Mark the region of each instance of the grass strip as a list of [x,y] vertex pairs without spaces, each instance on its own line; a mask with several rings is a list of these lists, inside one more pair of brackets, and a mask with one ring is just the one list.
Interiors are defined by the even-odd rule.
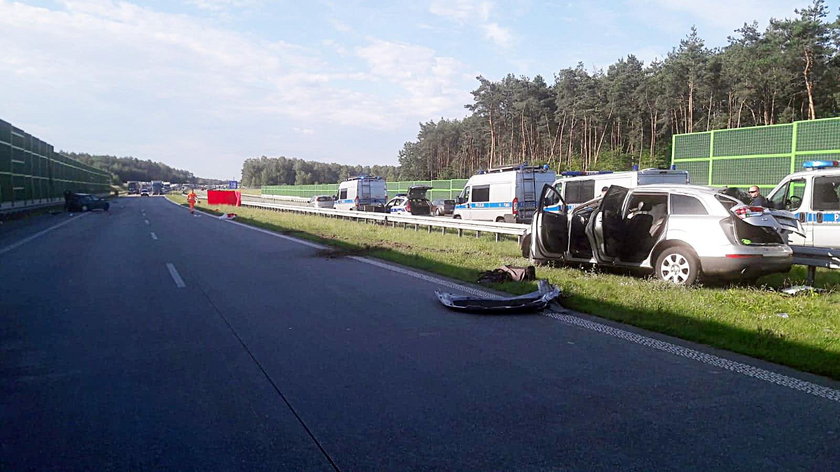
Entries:
[[[806,269],[798,265],[787,274],[776,274],[761,278],[756,286],[712,286],[680,287],[647,277],[575,267],[538,267],[536,275],[562,288],[564,307],[692,341],[736,352],[840,380],[840,271],[818,270],[815,285],[827,292],[792,296],[781,293],[777,289],[805,283]],[[493,235],[476,236],[467,230],[462,238],[451,232],[443,234],[439,228],[430,231],[425,227],[404,229],[340,219],[243,207],[209,206],[202,203],[196,208],[216,214],[235,212],[239,222],[322,243],[336,248],[335,257],[344,254],[365,255],[421,269],[473,284],[480,272],[508,264],[520,266],[529,264],[520,254],[517,243],[512,240],[496,242]],[[510,283],[496,284],[494,288],[514,294],[526,293],[536,289],[536,283]],[[183,196],[175,195],[168,198],[185,205]]]

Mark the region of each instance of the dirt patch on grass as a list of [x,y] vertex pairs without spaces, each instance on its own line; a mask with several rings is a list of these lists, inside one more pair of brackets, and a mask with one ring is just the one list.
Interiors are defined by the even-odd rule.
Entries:
[[369,255],[374,248],[367,246],[360,248],[331,248],[320,250],[315,253],[315,257],[319,257],[331,259],[353,256],[364,256]]

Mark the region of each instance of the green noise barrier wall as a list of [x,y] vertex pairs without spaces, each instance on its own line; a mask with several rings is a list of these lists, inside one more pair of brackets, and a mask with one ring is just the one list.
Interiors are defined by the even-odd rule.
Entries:
[[101,194],[110,192],[110,174],[54,152],[53,146],[0,119],[0,210],[16,209],[53,203],[63,201],[64,191]]
[[[430,200],[441,199],[452,199],[460,193],[468,179],[455,179],[451,180],[400,181],[394,182],[390,181],[386,182],[389,199],[399,193],[407,193],[409,187],[422,185],[433,187],[427,192],[427,196]],[[338,183],[334,184],[294,185],[264,186],[260,189],[262,194],[302,197],[308,198],[317,195],[335,195],[338,191]]]
[[801,164],[810,160],[840,160],[840,118],[801,121],[785,124],[722,130],[677,135],[673,136],[671,164],[688,172],[692,183],[702,185],[737,187],[741,188],[755,185],[767,189],[774,187],[786,175],[803,169]]

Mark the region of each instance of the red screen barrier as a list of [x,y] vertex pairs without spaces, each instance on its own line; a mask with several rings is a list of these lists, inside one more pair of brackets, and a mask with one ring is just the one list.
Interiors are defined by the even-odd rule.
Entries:
[[207,202],[209,205],[220,204],[241,206],[241,192],[237,191],[213,190],[207,190]]

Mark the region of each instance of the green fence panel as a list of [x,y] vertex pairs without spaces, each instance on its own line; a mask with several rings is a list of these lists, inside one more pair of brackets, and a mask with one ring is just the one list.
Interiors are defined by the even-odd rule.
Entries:
[[110,189],[110,177],[108,173],[56,153],[51,145],[0,119],[0,208],[14,207],[43,202],[48,199],[62,197],[64,191],[95,193],[108,193]]
[[[466,184],[467,179],[453,179],[451,180],[425,180],[403,181],[391,181],[387,182],[388,197],[392,198],[399,193],[406,193],[411,186],[428,186],[433,187],[426,193],[430,200],[437,199],[451,199],[457,196]],[[261,187],[261,193],[268,195],[303,197],[307,198],[317,195],[335,195],[338,191],[339,184],[330,184],[294,185],[270,185]]]
[[732,129],[677,135],[673,136],[671,164],[677,168],[687,170],[692,183],[703,185],[739,187],[755,185],[772,189],[785,175],[802,169],[803,162],[811,160],[840,160],[840,117],[819,120],[801,121],[788,124]]

